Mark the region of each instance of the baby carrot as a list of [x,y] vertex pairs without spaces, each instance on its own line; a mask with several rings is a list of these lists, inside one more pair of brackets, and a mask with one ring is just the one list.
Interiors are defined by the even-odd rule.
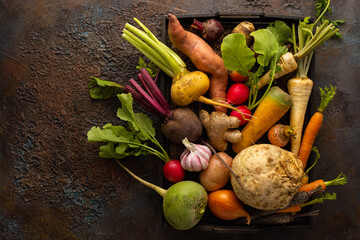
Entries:
[[336,89],[337,88],[330,85],[330,89],[326,87],[324,88],[326,89],[318,88],[320,89],[321,97],[321,102],[319,108],[318,108],[316,113],[314,113],[309,122],[305,130],[298,155],[303,164],[303,169],[305,169],[307,162],[309,157],[316,137],[320,129],[323,122],[324,115],[324,111],[329,103],[333,98],[335,94]]
[[327,186],[332,185],[343,185],[347,183],[347,181],[346,177],[342,172],[339,176],[334,179],[330,181],[325,181],[321,179],[319,179],[304,185],[300,187],[298,191],[301,192],[307,192],[312,190],[319,186],[319,185],[322,186],[322,189],[325,190]]

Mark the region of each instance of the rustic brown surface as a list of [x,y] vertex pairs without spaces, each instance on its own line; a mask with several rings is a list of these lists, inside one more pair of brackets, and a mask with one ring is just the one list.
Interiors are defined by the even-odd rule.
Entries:
[[[214,232],[197,230],[179,232],[163,225],[161,215],[161,199],[156,193],[135,181],[117,166],[114,161],[99,159],[97,155],[98,145],[87,143],[86,134],[91,127],[109,122],[118,123],[115,113],[119,103],[113,99],[105,101],[94,101],[89,98],[87,86],[89,75],[124,83],[136,74],[135,65],[140,54],[121,38],[121,29],[136,16],[160,37],[163,15],[170,12],[178,15],[223,12],[245,12],[262,11],[266,13],[294,16],[314,16],[313,1],[271,0],[251,1],[143,1],[77,0],[45,1],[1,0],[0,5],[0,122],[0,239],[217,239],[271,239],[275,236],[279,239],[360,239],[359,160],[359,73],[359,9],[357,1],[332,1],[333,19],[344,19],[348,22],[340,27],[345,38],[326,43],[317,53],[315,63],[315,87],[331,84],[339,86],[336,98],[327,109],[325,121],[316,143],[321,153],[321,159],[314,172],[313,178],[333,179],[342,171],[347,175],[349,182],[346,186],[331,188],[339,195],[337,200],[318,206],[321,211],[320,215],[314,218],[312,229],[298,230],[283,228],[263,230],[255,234]],[[156,184],[161,184],[159,159],[146,158],[128,159],[124,163],[140,176]],[[319,95],[315,92],[314,101],[319,100]],[[159,126],[158,119],[154,116],[153,121]]]

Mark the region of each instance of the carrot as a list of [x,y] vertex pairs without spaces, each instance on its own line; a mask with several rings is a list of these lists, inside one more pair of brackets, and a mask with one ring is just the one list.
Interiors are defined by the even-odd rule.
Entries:
[[330,193],[326,193],[324,194],[323,194],[319,197],[315,197],[315,198],[307,202],[283,209],[278,211],[277,213],[293,213],[300,212],[303,207],[304,207],[318,203],[323,203],[325,199],[326,200],[334,200],[336,199],[336,195],[335,193],[331,194]]
[[[228,72],[225,67],[222,58],[217,54],[214,51],[204,40],[195,34],[191,32],[184,30],[176,16],[172,14],[168,14],[169,20],[168,32],[170,40],[177,49],[188,57],[196,67],[198,69],[211,75],[210,80],[209,96],[213,99],[222,101],[226,102],[226,94],[228,79]],[[216,107],[217,110],[224,112],[226,112],[226,108],[222,107]]]
[[327,186],[334,185],[343,185],[347,183],[347,179],[345,175],[342,172],[339,176],[334,179],[330,181],[325,181],[321,179],[316,180],[307,184],[306,184],[299,188],[298,192],[307,192],[311,191],[316,188],[316,187],[321,186],[323,190],[325,190]]
[[208,206],[211,212],[217,217],[223,220],[233,220],[237,219],[241,217],[245,217],[248,225],[250,222],[250,216],[244,208],[244,204],[238,199],[233,190],[223,189],[212,192],[208,195]]
[[326,89],[319,88],[320,90],[321,96],[321,100],[319,108],[318,108],[316,113],[314,113],[309,122],[305,130],[303,138],[300,147],[298,155],[303,164],[303,169],[305,169],[307,162],[309,157],[316,137],[320,129],[323,122],[324,114],[324,112],[329,103],[333,98],[335,94],[337,88],[330,85],[330,89],[326,87],[324,88]]
[[300,212],[301,210],[301,206],[302,208],[301,204],[297,204],[299,205],[292,206],[278,211],[277,213],[291,213]]
[[239,142],[233,144],[232,149],[237,153],[253,144],[263,136],[276,122],[282,118],[291,106],[291,101],[290,97],[286,92],[275,86],[276,87],[272,87],[260,103],[254,113],[250,120],[241,131],[243,135],[243,139]]

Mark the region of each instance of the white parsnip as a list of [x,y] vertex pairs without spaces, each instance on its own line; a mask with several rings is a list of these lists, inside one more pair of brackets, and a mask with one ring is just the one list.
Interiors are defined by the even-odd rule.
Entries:
[[[293,54],[290,52],[288,52],[286,53],[280,57],[278,64],[281,68],[282,69],[281,71],[274,74],[274,79],[277,79],[285,75],[294,71],[298,68],[298,65],[295,59]],[[271,71],[268,71],[266,74],[261,77],[256,86],[257,86],[258,89],[260,89],[270,83],[271,79]]]
[[290,126],[293,127],[297,134],[295,138],[291,138],[291,152],[297,155],[299,151],[300,146],[305,115],[309,99],[312,91],[313,85],[313,81],[308,78],[297,77],[289,80],[287,84],[289,94],[292,100],[292,105],[290,109]]

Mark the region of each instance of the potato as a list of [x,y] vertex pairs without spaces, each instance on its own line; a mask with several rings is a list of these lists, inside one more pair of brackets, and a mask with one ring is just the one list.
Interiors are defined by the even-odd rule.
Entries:
[[[207,168],[203,170],[199,173],[199,180],[200,182],[207,191],[213,191],[218,190],[222,188],[229,182],[230,178],[230,172],[223,164],[218,158],[215,154],[210,159],[208,168]],[[231,167],[233,158],[224,152],[219,152],[218,155],[226,162],[229,167]]]

